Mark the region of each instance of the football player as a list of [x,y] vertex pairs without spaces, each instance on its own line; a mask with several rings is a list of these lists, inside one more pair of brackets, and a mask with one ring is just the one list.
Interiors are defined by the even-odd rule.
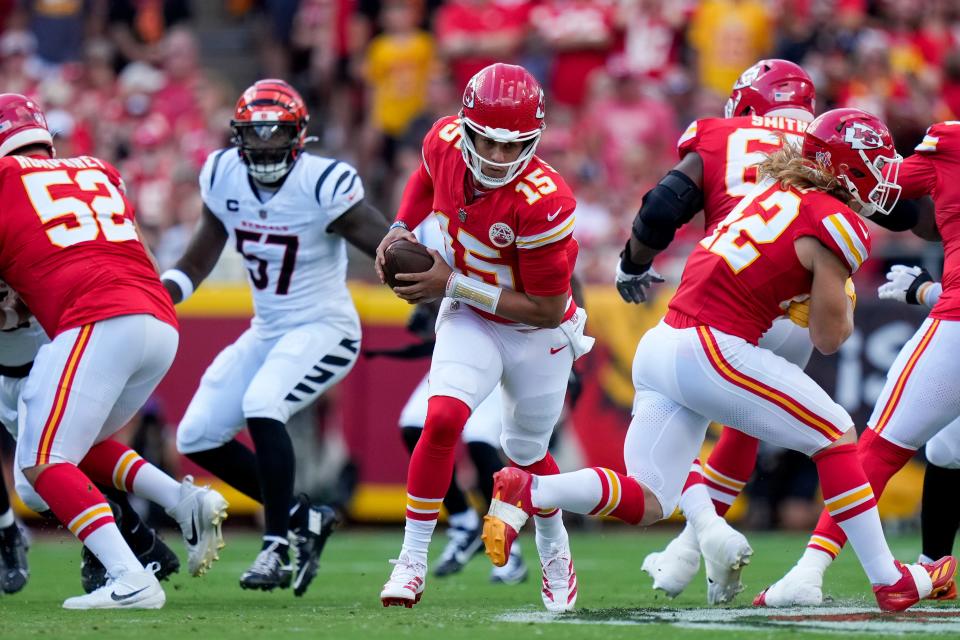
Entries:
[[[439,119],[424,138],[421,165],[408,180],[397,217],[377,251],[377,268],[382,278],[383,250],[396,239],[417,240],[411,232],[434,211],[438,217],[452,267],[434,250],[434,267],[422,274],[398,274],[396,279],[410,283],[393,290],[411,304],[443,298],[429,377],[428,406],[423,433],[411,457],[407,483],[407,516],[403,546],[380,596],[384,606],[412,606],[421,599],[425,584],[428,547],[453,470],[455,446],[470,415],[498,384],[502,389],[503,414],[500,446],[513,464],[542,475],[559,472],[546,447],[562,410],[572,362],[592,347],[593,340],[583,335],[586,313],[572,301],[570,279],[578,248],[573,238],[575,199],[561,176],[534,154],[544,126],[544,98],[539,84],[523,67],[497,63],[478,71],[464,90],[460,114]],[[577,596],[577,583],[567,534],[558,510],[552,509],[536,514],[536,542],[542,564],[542,601],[551,612],[573,609]],[[499,567],[509,561],[508,553],[492,558]],[[486,524],[483,537],[501,536]]]
[[[286,424],[291,415],[309,406],[349,373],[356,361],[361,336],[359,318],[346,285],[347,241],[371,256],[387,228],[386,219],[365,202],[361,178],[349,164],[304,152],[309,116],[300,94],[283,80],[260,80],[244,91],[237,102],[232,125],[234,146],[215,151],[208,157],[199,178],[203,207],[201,219],[182,258],[160,277],[175,303],[185,301],[210,273],[228,242],[244,258],[255,305],[250,329],[218,355],[205,373],[177,429],[177,450],[264,506],[265,528],[261,552],[239,579],[242,588],[269,590],[294,586],[295,595],[303,595],[316,573],[319,555],[336,519],[332,508],[312,506],[305,495],[293,500],[295,457]],[[256,450],[252,451],[234,438],[244,425],[248,429]],[[288,531],[293,531],[297,564],[295,577],[290,559]]]
[[211,492],[176,482],[109,437],[126,424],[150,395],[171,364],[179,341],[175,311],[139,238],[133,212],[116,169],[104,161],[89,156],[55,159],[53,142],[42,112],[32,100],[17,94],[0,95],[0,189],[5,206],[4,224],[0,230],[0,277],[16,291],[52,341],[40,347],[21,391],[15,466],[17,492],[35,510],[49,509],[103,564],[111,580],[88,595],[66,599],[64,608],[162,608],[166,597],[155,575],[156,565],[145,568],[123,538],[102,493],[91,484],[98,479],[137,491],[160,503],[184,505],[184,514],[192,523],[193,535],[210,544],[199,557],[198,572],[209,566],[219,545],[218,524],[225,515],[226,503]]
[[[928,317],[901,350],[888,373],[885,385],[858,445],[858,452],[868,479],[876,494],[880,495],[891,477],[904,466],[920,447],[938,435],[941,439],[934,443],[933,454],[959,450],[956,430],[947,428],[960,414],[960,394],[956,394],[955,381],[960,379],[960,368],[952,350],[960,341],[960,274],[958,266],[958,247],[960,243],[957,215],[960,210],[960,185],[955,178],[960,167],[960,122],[947,121],[932,125],[912,156],[903,162],[899,178],[904,197],[910,199],[931,195],[935,206],[936,228],[943,241],[945,260],[942,290],[937,297],[937,287],[920,282],[914,292],[908,287],[903,295],[937,298]],[[755,604],[773,606],[821,603],[823,574],[842,548],[849,534],[824,511],[802,557],[786,575],[756,598]],[[895,278],[887,289],[894,293],[899,288]],[[953,457],[945,453],[943,463]]]
[[610,515],[635,524],[649,524],[670,514],[677,505],[688,467],[699,449],[710,421],[717,421],[774,444],[804,452],[816,462],[827,509],[851,541],[882,611],[903,610],[945,586],[957,570],[956,560],[949,556],[929,565],[903,565],[893,558],[884,538],[873,492],[858,457],[851,417],[796,365],[757,345],[760,338],[782,312],[781,302],[797,300],[808,302],[810,339],[825,354],[834,353],[853,330],[853,308],[845,283],[867,257],[871,243],[865,226],[854,211],[889,213],[899,194],[895,175],[901,159],[883,122],[856,108],[826,112],[807,126],[802,147],[787,145],[767,157],[758,167],[762,179],[690,256],[678,290],[663,321],[641,339],[634,362],[635,412],[624,444],[628,476],[601,467],[552,476],[536,476],[518,469],[505,469],[495,476],[495,498],[488,517],[500,523],[506,535],[495,543],[502,554],[529,516],[541,509],[558,507],[586,514]]
[[[156,498],[181,525],[188,551],[191,574],[204,573],[219,547],[217,541],[203,542],[195,538],[192,507],[202,508],[206,501],[224,502],[222,496],[212,490],[195,488],[189,476],[181,485],[141,459],[135,452],[114,442],[94,446],[80,464],[79,468],[96,482],[110,504],[122,535],[144,566],[156,562],[160,568],[154,573],[159,581],[179,570],[180,562],[176,555],[139,516],[127,500],[126,492],[128,488],[147,499]],[[43,329],[21,304],[18,295],[0,282],[3,301],[0,305],[8,323],[0,329],[0,420],[13,438],[17,439],[20,396],[39,349],[50,341]],[[3,558],[3,584],[10,594],[25,586],[28,575],[23,537],[17,531],[12,538],[0,537],[0,552]],[[108,578],[106,568],[85,545],[81,553],[81,584],[85,592],[89,593],[105,585]],[[211,550],[205,544],[212,544],[212,554],[204,565],[203,555]],[[190,498],[186,501],[179,500],[181,493]],[[18,543],[6,548],[8,541]],[[218,535],[214,529],[209,534]]]

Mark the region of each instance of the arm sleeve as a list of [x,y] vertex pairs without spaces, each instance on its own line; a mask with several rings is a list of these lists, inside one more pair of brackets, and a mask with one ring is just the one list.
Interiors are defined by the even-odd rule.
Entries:
[[852,211],[841,211],[823,217],[817,227],[816,237],[848,266],[851,274],[855,273],[868,257],[870,248],[870,239],[865,226]]
[[433,198],[434,194],[433,181],[428,171],[425,163],[421,163],[418,168],[409,178],[403,192],[396,220],[404,222],[411,229],[416,228],[433,211]]
[[922,152],[918,152],[904,160],[901,166],[897,182],[901,187],[901,199],[915,199],[931,193],[936,185],[936,173],[934,164],[930,158],[925,157],[928,152]]

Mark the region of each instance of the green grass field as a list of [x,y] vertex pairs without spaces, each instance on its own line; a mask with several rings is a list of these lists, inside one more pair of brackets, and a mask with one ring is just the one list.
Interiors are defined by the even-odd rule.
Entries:
[[[553,639],[676,638],[746,639],[779,638],[837,638],[840,634],[860,637],[937,632],[960,636],[960,607],[954,604],[937,604],[917,616],[882,616],[875,613],[875,603],[853,554],[845,553],[830,573],[826,590],[835,601],[828,607],[790,617],[745,609],[756,592],[787,570],[801,551],[806,538],[798,535],[751,534],[755,558],[744,574],[746,589],[731,609],[706,609],[703,571],[688,591],[672,602],[650,588],[650,580],[638,569],[646,552],[661,548],[676,530],[609,527],[596,532],[575,534],[573,544],[580,586],[578,613],[555,618],[545,614],[539,599],[539,572],[517,587],[488,583],[489,563],[480,555],[460,576],[429,580],[423,601],[413,610],[381,608],[377,594],[391,567],[385,562],[398,552],[402,531],[341,530],[331,540],[322,559],[320,573],[305,598],[294,598],[291,591],[268,593],[241,591],[236,580],[255,555],[258,540],[227,528],[227,547],[210,575],[195,579],[179,573],[166,583],[167,605],[160,611],[66,612],[59,607],[65,597],[79,594],[79,544],[67,536],[39,538],[30,553],[32,580],[20,595],[0,597],[0,638],[10,638],[180,639],[323,637],[341,639],[368,638],[497,638],[540,637]],[[893,538],[893,552],[903,559],[915,559],[918,549],[916,537]],[[527,561],[538,568],[532,536],[522,538]],[[825,630],[797,627],[797,621],[813,620]],[[168,534],[175,550],[182,551],[182,542]]]

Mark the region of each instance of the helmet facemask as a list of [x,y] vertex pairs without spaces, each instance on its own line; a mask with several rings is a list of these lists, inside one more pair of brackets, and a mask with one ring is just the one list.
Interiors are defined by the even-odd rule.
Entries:
[[259,182],[266,184],[276,183],[290,171],[302,146],[301,136],[298,127],[293,123],[273,121],[275,122],[233,122],[233,143],[238,147],[240,154],[246,165],[249,175]]
[[[839,176],[844,185],[861,207],[860,214],[864,216],[869,216],[876,212],[886,215],[890,214],[899,199],[902,189],[897,183],[900,168],[903,158],[895,150],[892,157],[877,155],[872,161],[862,149],[858,152],[863,161],[863,165],[870,173],[872,180],[868,179],[867,175],[857,168],[849,167],[844,171]],[[867,194],[865,199],[860,195],[861,187],[866,189],[872,181],[874,185]]]
[[[534,156],[542,133],[542,129],[525,132],[509,131],[505,129],[496,129],[478,125],[465,116],[461,116],[461,150],[465,163],[479,184],[490,189],[501,187],[511,182],[525,169]],[[483,158],[476,149],[474,135],[481,135],[497,142],[527,142],[517,159],[510,162],[501,163]],[[488,167],[507,170],[503,177],[494,177],[484,174],[483,167]]]

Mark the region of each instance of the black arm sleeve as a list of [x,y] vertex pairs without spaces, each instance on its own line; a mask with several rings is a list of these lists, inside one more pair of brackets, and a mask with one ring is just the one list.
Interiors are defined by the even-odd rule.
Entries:
[[671,170],[656,186],[644,195],[643,202],[632,226],[633,235],[643,244],[658,251],[667,248],[673,239],[677,229],[684,225],[703,208],[703,192],[683,171]]

